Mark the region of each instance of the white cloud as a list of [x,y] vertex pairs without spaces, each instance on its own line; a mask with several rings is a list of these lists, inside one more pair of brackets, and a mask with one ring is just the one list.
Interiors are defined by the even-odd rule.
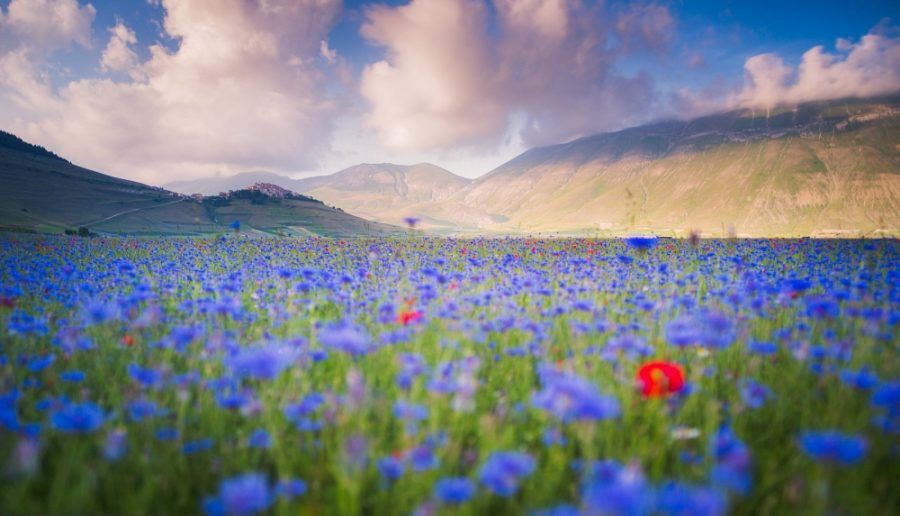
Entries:
[[[637,5],[619,13],[618,20],[600,7],[589,7],[577,0],[494,0],[492,7],[498,22],[497,34],[488,31],[488,10],[485,2],[474,0],[413,0],[410,4],[397,7],[380,6],[368,9],[362,35],[386,49],[386,58],[363,69],[360,92],[372,107],[367,120],[387,146],[400,149],[444,148],[469,145],[493,146],[510,130],[512,116],[525,116],[523,138],[527,145],[555,142],[599,130],[618,127],[646,116],[652,106],[653,81],[646,75],[625,76],[613,70],[619,58],[637,48],[657,51],[666,45],[673,22],[664,7]],[[636,32],[624,37],[622,30]]]
[[[320,43],[340,13],[340,0],[163,0],[165,34],[179,41],[178,49],[170,52],[158,44],[150,47],[151,58],[132,67],[132,80],[118,83],[107,79],[80,79],[54,89],[36,62],[12,51],[0,56],[0,67],[12,73],[0,77],[0,124],[85,166],[154,183],[215,172],[261,167],[277,170],[295,170],[309,167],[318,153],[328,146],[333,105],[322,89],[322,75],[314,65]],[[133,36],[125,28],[115,27],[101,64],[110,69],[123,69],[132,65],[131,56],[114,48],[118,39],[127,50]]]
[[91,46],[91,26],[97,10],[90,4],[80,5],[77,0],[11,0],[4,14],[0,5],[0,52],[6,46],[25,46],[50,51],[67,46],[74,42],[84,47]]
[[788,105],[811,101],[851,97],[867,97],[888,94],[900,91],[900,38],[877,30],[865,35],[857,44],[841,38],[836,43],[837,54],[826,52],[821,45],[814,47],[803,54],[800,64],[795,68],[786,65],[780,56],[773,54],[763,54],[750,57],[745,64],[746,80],[743,88],[731,99],[734,106],[771,108],[777,105]]
[[130,70],[138,64],[138,58],[131,46],[137,43],[135,33],[121,22],[118,22],[113,28],[109,29],[111,34],[109,41],[101,56],[101,66],[103,70],[120,72]]

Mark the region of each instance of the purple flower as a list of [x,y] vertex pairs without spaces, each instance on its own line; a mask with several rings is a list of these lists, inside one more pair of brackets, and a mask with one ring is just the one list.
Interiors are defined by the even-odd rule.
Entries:
[[817,460],[845,465],[851,465],[859,462],[864,458],[867,448],[867,442],[863,437],[843,434],[837,431],[829,431],[811,432],[802,433],[798,440],[799,445],[806,454]]
[[108,433],[105,440],[103,452],[106,459],[110,461],[115,461],[120,459],[124,454],[127,449],[127,435],[124,429],[115,429]]
[[614,461],[601,461],[588,464],[583,476],[582,496],[589,513],[612,514],[646,514],[653,497],[652,487],[647,483],[639,468],[630,466],[626,468]]
[[468,478],[462,477],[450,477],[439,479],[435,485],[434,492],[436,498],[442,502],[454,504],[462,503],[470,499],[475,494],[475,486]]
[[479,470],[479,481],[495,494],[505,497],[510,496],[516,492],[522,479],[532,473],[535,468],[535,461],[530,455],[520,452],[499,451],[491,454]]
[[249,473],[230,478],[221,482],[217,496],[209,497],[204,500],[203,507],[204,512],[209,515],[249,515],[261,512],[269,508],[275,499],[264,475],[260,473]]

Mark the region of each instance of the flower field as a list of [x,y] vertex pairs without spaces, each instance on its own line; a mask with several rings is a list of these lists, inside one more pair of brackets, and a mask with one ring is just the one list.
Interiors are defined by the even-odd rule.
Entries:
[[214,239],[118,239],[9,235],[0,238],[0,509],[1,514],[685,514],[887,514],[900,512],[900,243],[894,240],[860,241],[778,240],[658,240],[389,238],[348,240],[223,237]]

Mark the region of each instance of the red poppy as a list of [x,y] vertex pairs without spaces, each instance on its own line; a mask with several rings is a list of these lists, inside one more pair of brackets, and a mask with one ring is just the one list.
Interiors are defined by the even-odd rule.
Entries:
[[131,335],[126,335],[122,337],[122,343],[127,346],[132,346],[134,343],[134,337]]
[[399,313],[397,317],[397,322],[402,324],[405,326],[411,323],[416,322],[422,319],[422,312],[415,310],[404,310]]
[[684,373],[682,368],[676,363],[661,361],[654,361],[643,364],[637,371],[637,383],[640,388],[643,395],[647,397],[662,397],[680,391],[684,386]]

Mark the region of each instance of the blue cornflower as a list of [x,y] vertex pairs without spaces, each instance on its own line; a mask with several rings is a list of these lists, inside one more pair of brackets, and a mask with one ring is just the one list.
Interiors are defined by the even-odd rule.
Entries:
[[491,454],[479,470],[479,481],[494,493],[500,496],[510,496],[516,492],[522,479],[532,473],[535,468],[535,461],[530,455],[520,452],[499,451]]
[[51,421],[54,428],[66,433],[87,433],[98,429],[105,422],[105,415],[102,409],[96,404],[89,402],[71,403],[65,405],[60,409],[52,414]]
[[[187,455],[202,452],[211,449],[214,444],[214,440],[211,438],[204,438],[184,443],[182,447],[182,452]],[[177,431],[176,436],[177,438]]]
[[373,350],[375,346],[363,331],[348,323],[344,322],[330,325],[319,332],[318,337],[319,342],[327,348],[339,350],[349,355],[358,356],[364,355]]
[[276,496],[289,500],[304,495],[309,490],[306,482],[298,478],[292,478],[279,481],[275,488]]
[[833,431],[806,432],[801,435],[798,441],[801,448],[806,454],[815,459],[830,462],[846,465],[855,464],[864,458],[867,448],[867,441],[862,436],[847,435]]
[[60,374],[60,379],[64,381],[73,383],[77,383],[81,382],[85,380],[86,376],[84,372],[79,370],[70,370]]
[[268,432],[264,429],[257,429],[249,436],[248,441],[248,446],[254,448],[260,448],[267,449],[271,447],[271,438]]
[[727,501],[722,492],[711,488],[690,486],[671,482],[666,484],[657,490],[655,500],[655,510],[650,512],[655,513],[673,515],[714,516],[725,514],[727,507]]
[[748,346],[749,351],[756,354],[765,356],[774,354],[778,351],[778,347],[775,343],[769,342],[759,342],[753,341]]
[[633,236],[625,238],[625,243],[632,248],[639,251],[647,251],[653,248],[657,245],[659,239],[655,236]]
[[124,429],[116,429],[109,432],[106,437],[104,444],[103,453],[105,458],[110,461],[115,461],[120,459],[124,454],[127,449],[127,435]]
[[468,478],[462,477],[450,477],[439,479],[435,485],[434,492],[436,498],[442,502],[455,504],[462,503],[470,499],[475,494],[475,486]]
[[648,484],[640,470],[635,467],[624,467],[616,461],[595,461],[586,465],[583,476],[582,497],[589,513],[612,514],[646,514],[653,498],[652,486]]
[[546,366],[540,371],[543,389],[532,396],[532,406],[549,412],[564,423],[575,421],[610,419],[618,417],[620,410],[618,401],[613,397],[604,395],[591,383],[584,379],[574,375],[557,372]]
[[36,358],[29,361],[27,367],[29,371],[36,373],[41,372],[48,368],[55,360],[55,355],[46,355],[42,357]]
[[164,373],[152,368],[144,368],[133,363],[128,365],[127,370],[130,377],[145,387],[157,388],[161,386],[164,380]]
[[437,467],[438,461],[431,446],[423,443],[417,446],[408,452],[408,459],[414,471],[419,472],[428,470]]
[[266,380],[271,380],[291,365],[297,356],[296,349],[285,346],[270,345],[262,347],[245,348],[224,359],[223,364],[238,376]]
[[209,497],[204,500],[203,507],[204,512],[209,515],[249,515],[261,512],[269,508],[274,501],[274,496],[264,475],[260,473],[249,473],[230,478],[221,482],[217,496]]
[[390,456],[386,456],[377,460],[376,465],[379,472],[384,479],[390,482],[393,482],[403,475],[405,469],[405,465],[403,461],[397,458]]
[[167,428],[158,429],[155,434],[158,440],[163,441],[171,441],[177,439],[179,436],[179,430],[176,428],[167,427]]
[[751,458],[750,451],[744,443],[740,441],[729,427],[721,427],[711,441],[712,454],[715,462],[710,474],[711,481],[715,485],[729,489],[740,494],[746,494],[750,489],[752,480],[751,473]]
[[766,400],[772,396],[771,390],[764,385],[751,379],[747,379],[743,381],[742,380],[740,389],[742,401],[749,407],[754,409],[762,407],[765,404]]
[[840,379],[847,385],[863,390],[868,390],[878,385],[879,379],[877,375],[872,372],[867,368],[864,367],[857,371],[846,369],[842,370],[839,375]]
[[428,409],[426,406],[409,402],[404,400],[399,400],[395,402],[393,412],[396,418],[409,422],[416,422],[424,420],[428,417]]

